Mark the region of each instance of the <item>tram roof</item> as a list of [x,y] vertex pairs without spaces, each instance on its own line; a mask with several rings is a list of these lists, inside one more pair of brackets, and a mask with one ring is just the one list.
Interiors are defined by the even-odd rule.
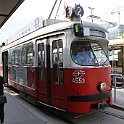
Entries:
[[24,1],[25,0],[0,0],[0,29],[10,17],[17,9]]
[[[30,39],[35,38],[42,35],[47,35],[47,34],[55,32],[60,31],[71,28],[73,28],[73,24],[75,23],[79,23],[79,21],[69,21],[57,20],[59,21],[55,20],[52,19],[48,20],[50,19],[46,20],[43,20],[41,19],[43,23],[43,24],[40,23],[39,25],[41,26],[37,28],[37,31],[33,30],[35,31],[30,32],[28,33],[30,34],[27,34],[27,30],[30,28],[27,28],[27,25],[25,30],[25,28],[21,28],[23,29],[23,32],[21,34],[24,34],[21,36],[20,34],[20,33],[15,34],[18,36],[12,36],[5,41],[5,45],[7,45],[11,43],[14,44],[14,41],[19,41],[17,42],[29,40]],[[102,30],[102,31],[107,32],[107,30],[102,26],[94,23],[83,21],[82,22],[82,23],[84,27],[88,27],[90,28]],[[35,20],[36,23],[36,19],[38,19],[37,17]],[[28,25],[32,27],[30,24]],[[26,33],[24,36],[25,31]],[[18,40],[21,39],[20,41]],[[55,21],[55,23],[53,22]],[[29,30],[31,31],[31,29]],[[20,37],[18,37],[19,35]],[[50,23],[51,22],[53,23]]]

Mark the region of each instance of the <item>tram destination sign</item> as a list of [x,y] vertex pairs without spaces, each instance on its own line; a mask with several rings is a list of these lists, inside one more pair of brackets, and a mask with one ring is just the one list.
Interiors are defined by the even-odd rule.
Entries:
[[105,32],[95,29],[90,29],[90,36],[95,36],[105,38],[106,36]]

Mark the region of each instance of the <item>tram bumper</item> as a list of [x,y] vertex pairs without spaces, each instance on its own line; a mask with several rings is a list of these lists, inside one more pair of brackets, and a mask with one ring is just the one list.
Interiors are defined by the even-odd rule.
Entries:
[[100,94],[96,94],[85,96],[68,96],[68,111],[71,112],[81,113],[85,113],[96,110],[103,109],[104,109],[110,106],[111,104],[111,98],[112,94],[111,91],[107,91],[109,92],[105,92]]

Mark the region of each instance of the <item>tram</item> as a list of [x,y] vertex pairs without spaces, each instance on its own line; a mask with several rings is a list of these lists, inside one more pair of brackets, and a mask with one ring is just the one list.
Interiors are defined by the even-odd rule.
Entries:
[[[108,53],[108,48],[107,31],[101,26],[97,24],[89,22],[81,21],[81,17],[83,14],[83,9],[80,5],[76,5],[72,10],[72,12],[69,12],[72,9],[68,9],[69,14],[68,14],[71,21],[64,21],[51,19],[43,20],[40,18],[35,19],[34,21],[13,36],[9,38],[6,42],[2,43],[0,50],[1,51],[2,61],[0,69],[0,73],[4,78],[4,80],[8,85],[17,89],[21,92],[26,94],[25,97],[30,96],[38,102],[47,106],[71,113],[87,113],[92,111],[96,111],[100,109],[104,109],[112,104],[111,91],[111,65],[110,67],[107,51]],[[83,53],[82,55],[79,50],[84,47],[86,55],[83,59]],[[80,56],[77,54],[80,53]]]
[[[112,78],[115,77],[116,77],[116,87],[121,88],[124,86],[123,80],[124,72],[124,56],[123,58],[124,52],[124,38],[123,40],[122,36],[118,36],[118,39],[109,40],[109,59],[111,66],[111,70]],[[112,85],[115,86],[115,82],[114,84],[113,79],[112,80]]]

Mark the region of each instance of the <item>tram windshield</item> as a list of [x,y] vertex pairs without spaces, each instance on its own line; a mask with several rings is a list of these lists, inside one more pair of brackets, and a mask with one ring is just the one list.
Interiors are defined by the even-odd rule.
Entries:
[[73,61],[77,64],[83,66],[108,66],[109,64],[109,60],[106,54],[102,48],[97,42],[81,41],[74,41],[71,45],[71,56]]

